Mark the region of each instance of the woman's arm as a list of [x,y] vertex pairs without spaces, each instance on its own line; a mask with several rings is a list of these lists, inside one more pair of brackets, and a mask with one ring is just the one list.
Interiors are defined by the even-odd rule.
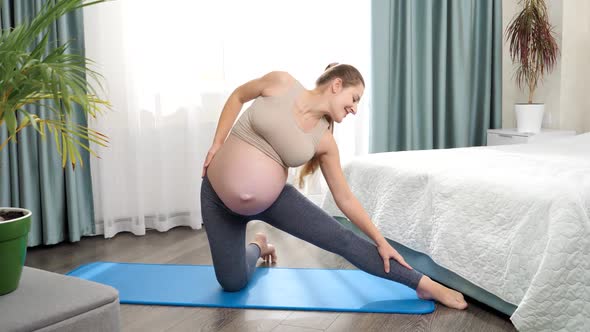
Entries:
[[320,165],[321,170],[324,177],[334,198],[335,202],[338,207],[346,216],[351,221],[378,245],[388,243],[370,219],[368,215],[358,200],[351,191],[347,183],[341,168],[338,148],[334,139],[331,134],[326,133],[322,138],[318,149]]
[[262,95],[264,96],[272,94],[274,90],[280,89],[285,82],[292,80],[292,77],[286,72],[273,71],[259,78],[250,81],[240,86],[234,90],[226,102],[221,113],[213,141],[213,145],[220,145],[224,143],[242,107],[245,103]]
[[378,251],[384,262],[384,269],[387,274],[390,270],[390,259],[394,259],[402,265],[409,269],[413,269],[410,265],[406,263],[403,257],[389,244],[370,219],[368,215],[358,200],[351,191],[347,183],[341,168],[338,148],[334,139],[331,133],[326,132],[322,138],[318,147],[320,166],[337,206],[346,216],[351,221],[376,243]]
[[212,144],[205,158],[202,171],[202,177],[206,176],[206,171],[215,154],[220,148],[225,141],[236,119],[239,114],[243,104],[259,96],[266,96],[271,95],[282,89],[294,80],[288,73],[284,72],[275,71],[267,74],[259,78],[250,81],[240,86],[234,90],[226,102],[220,116]]

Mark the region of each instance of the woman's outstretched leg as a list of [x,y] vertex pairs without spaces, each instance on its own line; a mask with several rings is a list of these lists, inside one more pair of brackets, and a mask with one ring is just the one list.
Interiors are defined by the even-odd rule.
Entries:
[[281,230],[321,248],[341,256],[360,269],[377,276],[395,281],[416,289],[422,276],[419,272],[407,269],[394,260],[390,260],[390,273],[385,273],[383,261],[375,245],[346,228],[299,192],[296,188],[287,184],[276,201],[266,210],[259,215],[260,219]]
[[346,259],[358,268],[373,275],[399,282],[417,290],[419,296],[423,298],[430,298],[435,299],[450,307],[462,309],[464,301],[461,294],[436,283],[415,270],[408,269],[391,258],[390,263],[390,273],[385,273],[383,261],[375,245],[346,228],[299,192],[296,188],[287,184],[276,201],[266,210],[257,217],[275,227],[323,249],[339,255]]

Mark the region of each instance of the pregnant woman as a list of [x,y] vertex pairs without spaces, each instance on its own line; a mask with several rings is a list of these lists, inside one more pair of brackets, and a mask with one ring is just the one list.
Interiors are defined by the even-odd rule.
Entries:
[[[314,90],[307,90],[289,74],[284,72],[272,72],[239,86],[229,97],[222,111],[213,142],[203,166],[201,196],[202,217],[208,238],[217,280],[226,291],[237,291],[245,287],[255,269],[259,258],[269,261],[277,261],[276,250],[260,232],[246,245],[246,224],[251,220],[260,220],[301,239],[343,257],[360,269],[376,276],[399,282],[415,289],[420,298],[436,300],[449,307],[463,309],[468,306],[461,293],[449,289],[412,269],[379,232],[349,188],[341,168],[338,149],[333,134],[334,122],[339,123],[349,114],[356,114],[358,103],[364,92],[365,84],[360,72],[352,66],[343,64],[331,64],[317,80]],[[299,181],[320,167],[337,205],[347,217],[375,242],[370,242],[350,231],[299,192],[296,188],[286,182],[289,168],[304,165]],[[233,125],[243,105],[250,100],[254,101]]]

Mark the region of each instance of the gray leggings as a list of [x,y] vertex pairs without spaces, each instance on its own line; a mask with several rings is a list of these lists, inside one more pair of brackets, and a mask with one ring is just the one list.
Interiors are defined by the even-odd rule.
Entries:
[[296,237],[343,257],[359,269],[379,277],[395,281],[416,289],[422,275],[417,271],[407,269],[394,260],[390,260],[390,272],[385,274],[383,261],[375,245],[346,228],[315,204],[309,200],[290,184],[286,185],[275,202],[266,210],[255,216],[243,216],[232,211],[223,204],[205,175],[201,189],[201,206],[204,225],[208,238],[217,280],[225,291],[237,291],[245,287],[255,269],[260,253],[260,248],[254,244],[245,245],[246,224],[251,220],[261,220]]

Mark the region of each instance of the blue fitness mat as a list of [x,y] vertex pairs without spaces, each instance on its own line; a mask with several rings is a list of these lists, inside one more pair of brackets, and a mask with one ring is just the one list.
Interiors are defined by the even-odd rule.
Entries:
[[247,287],[238,292],[224,292],[216,279],[213,266],[204,265],[142,264],[138,263],[95,262],[83,265],[68,273],[69,275],[112,286],[119,291],[120,303],[130,304],[188,306],[292,310],[421,314],[434,312],[434,302],[419,299],[414,290],[404,285],[376,277],[359,270],[270,268],[258,267]]

